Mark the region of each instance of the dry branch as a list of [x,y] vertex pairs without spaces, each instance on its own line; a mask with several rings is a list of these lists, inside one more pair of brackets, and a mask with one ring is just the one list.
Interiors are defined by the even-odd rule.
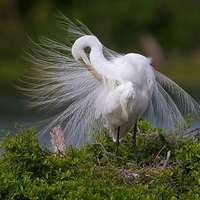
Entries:
[[54,152],[59,152],[64,156],[66,151],[66,147],[63,133],[61,129],[60,125],[55,126],[57,127],[52,128],[51,132],[50,133],[51,137],[52,137],[51,141]]
[[170,149],[167,153],[167,157],[164,163],[163,168],[163,169],[166,168],[167,165],[169,161],[171,153]]

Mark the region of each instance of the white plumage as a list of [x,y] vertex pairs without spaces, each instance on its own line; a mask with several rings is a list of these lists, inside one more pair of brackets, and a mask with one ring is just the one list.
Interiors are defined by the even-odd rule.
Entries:
[[[67,144],[80,145],[91,137],[84,134],[87,131],[92,132],[95,126],[101,128],[99,121],[104,123],[104,119],[110,131],[111,136],[115,142],[116,140],[117,129],[120,125],[120,140],[124,137],[129,130],[140,117],[142,115],[148,119],[154,126],[160,126],[166,130],[168,130],[172,127],[180,128],[184,118],[189,112],[193,118],[200,119],[199,114],[200,106],[183,90],[174,82],[162,74],[154,70],[151,66],[148,58],[138,54],[133,54],[121,55],[104,47],[99,41],[88,29],[85,25],[78,21],[78,27],[67,18],[63,16],[63,20],[62,24],[66,33],[66,40],[61,43],[44,37],[40,38],[40,44],[36,44],[33,48],[33,54],[28,54],[28,59],[32,64],[31,75],[26,87],[21,90],[30,98],[29,106],[35,107],[48,112],[55,109],[58,113],[54,115],[51,119],[46,120],[46,131],[56,125],[61,124],[64,132]],[[85,52],[85,47],[90,47],[90,53]],[[173,121],[172,116],[177,119]]]
[[[153,71],[151,67],[147,58],[141,55],[137,54],[129,54],[122,56],[109,60],[107,60],[103,54],[102,47],[103,47],[99,40],[95,36],[87,35],[83,36],[76,40],[72,47],[72,55],[76,60],[81,62],[87,66],[91,69],[92,67],[94,73],[96,74],[95,77],[101,76],[103,87],[99,94],[99,97],[97,97],[96,109],[95,113],[99,113],[95,117],[103,117],[106,121],[107,125],[110,130],[110,134],[114,141],[116,141],[119,133],[119,139],[121,140],[127,134],[130,129],[138,120],[145,110],[151,98],[153,91],[153,87],[155,79]],[[84,50],[86,47],[90,47],[90,52],[88,57]],[[120,126],[120,130],[118,129]]]

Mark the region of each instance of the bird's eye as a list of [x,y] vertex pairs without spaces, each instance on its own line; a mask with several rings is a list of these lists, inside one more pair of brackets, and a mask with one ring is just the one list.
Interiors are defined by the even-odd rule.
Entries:
[[84,48],[85,53],[88,54],[90,53],[91,49],[90,47],[85,47],[87,48]]

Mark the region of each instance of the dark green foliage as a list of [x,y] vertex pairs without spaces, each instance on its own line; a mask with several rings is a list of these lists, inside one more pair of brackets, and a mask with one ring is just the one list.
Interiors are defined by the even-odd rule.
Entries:
[[[158,200],[163,199],[168,199],[172,200],[181,199],[200,199],[200,194],[199,190],[200,182],[200,161],[200,147],[198,134],[194,139],[190,136],[186,137],[175,137],[172,132],[167,135],[160,129],[153,128],[147,121],[143,120],[139,123],[140,133],[137,134],[137,142],[139,165],[139,169],[135,167],[134,155],[132,147],[132,136],[128,135],[120,144],[118,158],[113,155],[115,144],[108,136],[105,129],[105,134],[94,134],[95,143],[91,144],[87,143],[79,149],[69,146],[64,157],[58,153],[53,153],[44,146],[42,147],[38,145],[39,140],[34,136],[37,129],[33,128],[25,130],[23,126],[16,125],[16,133],[12,134],[6,133],[0,145],[4,150],[0,162],[0,199],[42,199],[61,199],[71,199],[75,200],[84,199],[111,199],[115,200],[120,199]],[[166,167],[163,168],[167,153],[170,149],[171,155]]]

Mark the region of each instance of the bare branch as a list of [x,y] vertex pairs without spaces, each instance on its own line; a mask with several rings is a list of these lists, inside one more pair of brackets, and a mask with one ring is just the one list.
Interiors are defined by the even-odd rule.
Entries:
[[104,146],[103,147],[102,143],[93,143],[93,145],[98,146],[102,147],[101,148],[104,153],[104,155],[106,159],[110,166],[112,166],[107,156],[105,155],[108,154],[109,154],[106,150]]
[[57,126],[53,128],[52,129],[50,133],[50,134],[52,138],[51,140],[52,146],[54,150],[54,152],[61,152],[63,158],[65,156],[66,148],[64,137],[63,133],[61,129],[60,125]]
[[186,135],[193,132],[200,131],[200,127],[198,128],[196,128],[183,134],[184,135]]
[[152,168],[154,164],[160,154],[163,150],[163,149],[167,147],[165,146],[163,146],[157,154],[152,164]]
[[163,169],[166,168],[167,165],[169,161],[171,153],[170,149],[167,153],[167,157],[164,163],[163,168]]

